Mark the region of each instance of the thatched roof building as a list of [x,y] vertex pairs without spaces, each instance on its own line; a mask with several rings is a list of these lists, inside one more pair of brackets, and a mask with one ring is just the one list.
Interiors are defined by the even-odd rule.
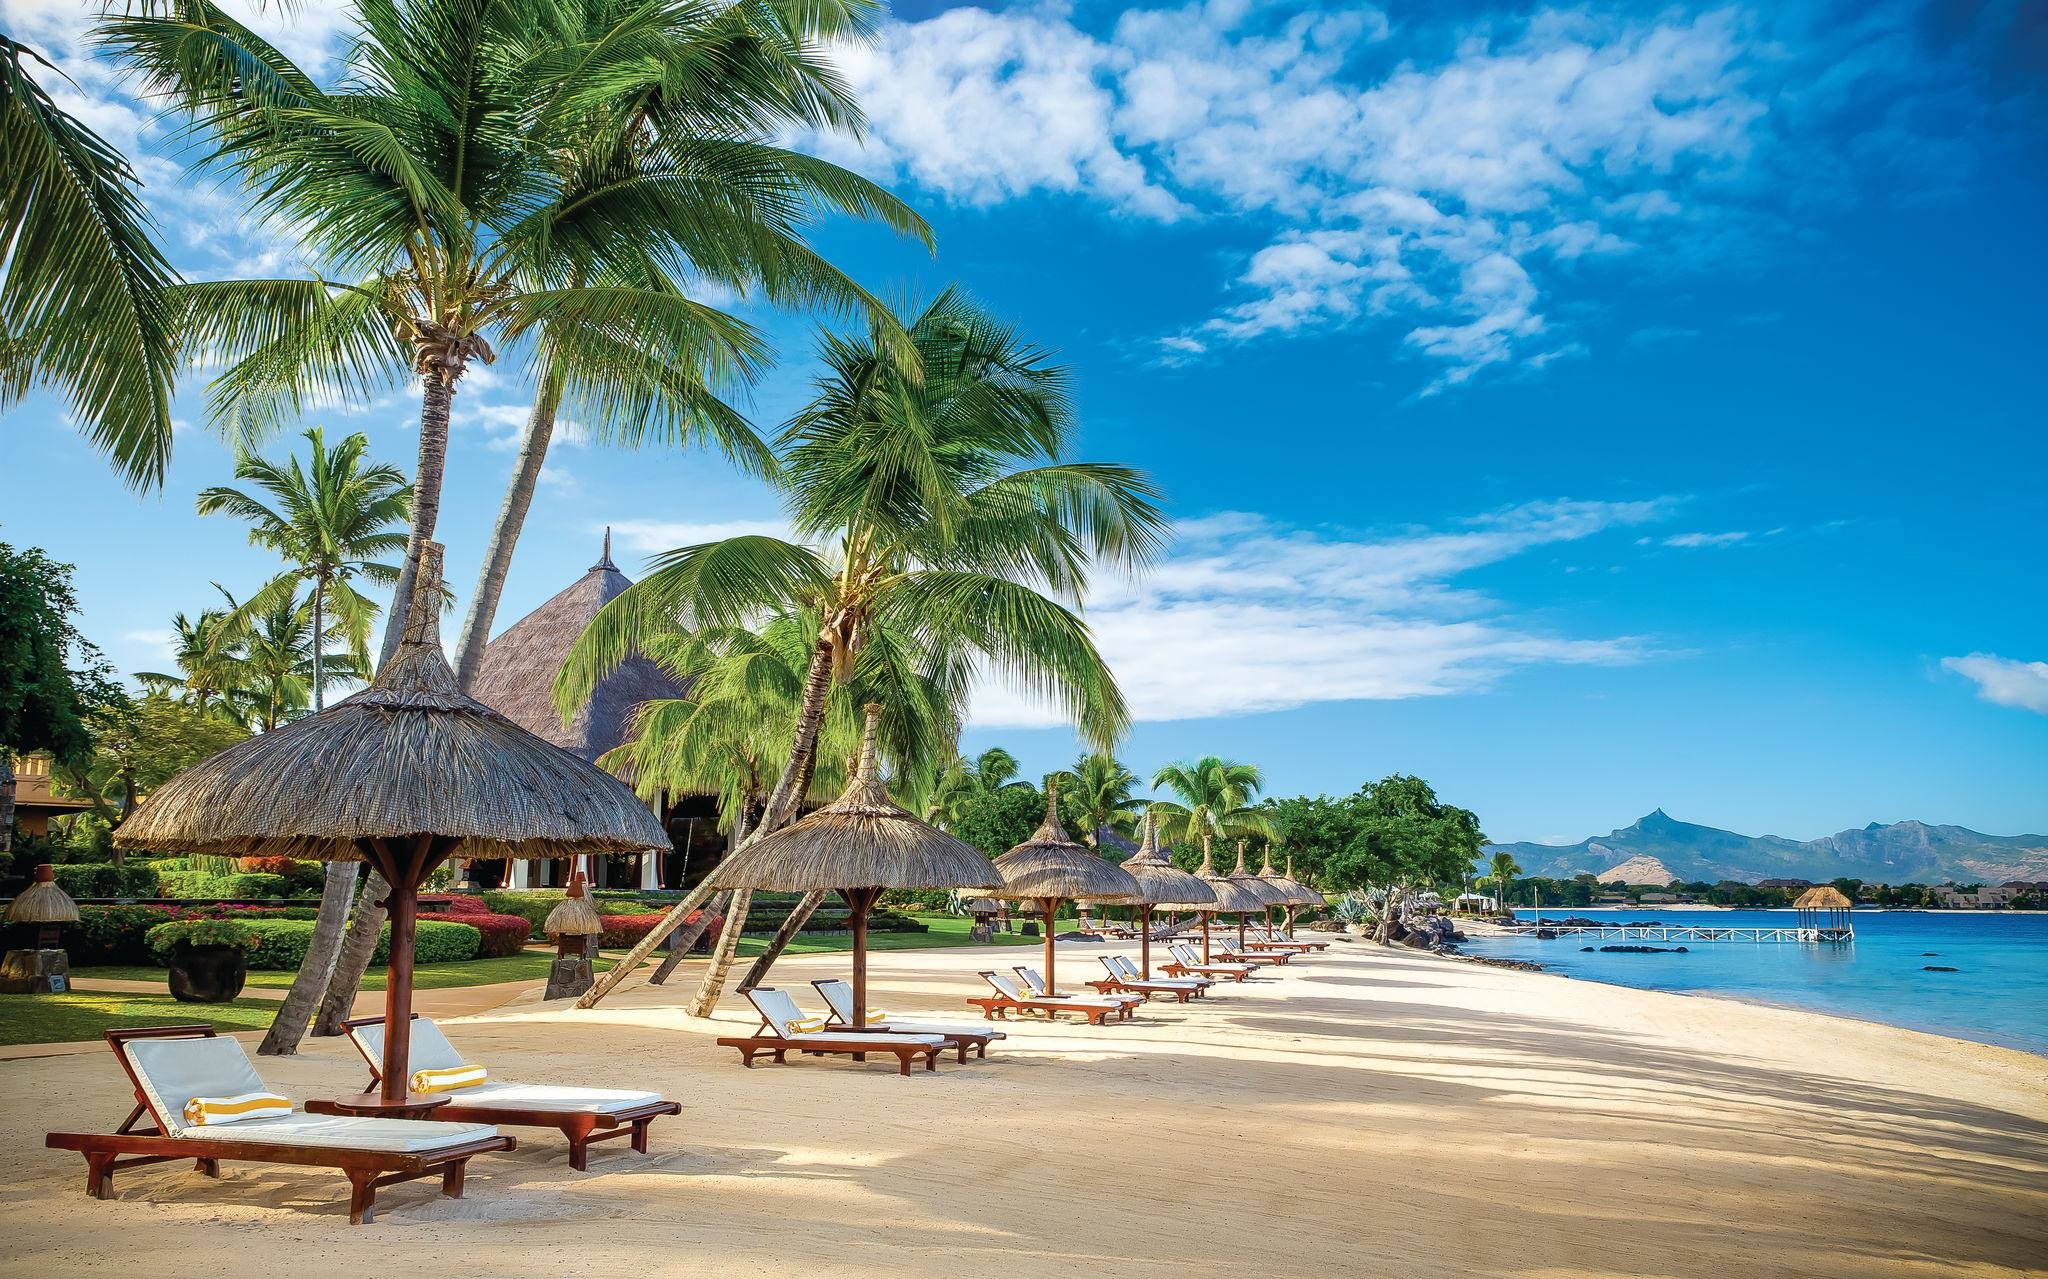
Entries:
[[1810,888],[1794,902],[1794,908],[1801,910],[1847,910],[1853,908],[1853,903],[1838,889],[1829,884]]
[[633,584],[611,561],[608,529],[600,559],[579,579],[492,640],[485,649],[474,690],[476,698],[548,742],[590,762],[624,742],[635,708],[644,701],[682,697],[684,688],[649,659],[632,655],[598,686],[592,698],[566,726],[554,703],[553,686],[572,647],[599,610]]

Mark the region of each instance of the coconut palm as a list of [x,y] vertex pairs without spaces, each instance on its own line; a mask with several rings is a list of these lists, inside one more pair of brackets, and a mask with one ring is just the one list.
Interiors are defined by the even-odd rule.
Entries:
[[[561,705],[576,705],[650,633],[738,625],[766,612],[810,612],[818,617],[784,771],[770,795],[758,834],[788,823],[810,786],[831,687],[848,676],[875,635],[915,635],[923,652],[954,670],[976,665],[1059,704],[1091,742],[1106,748],[1128,723],[1123,697],[1077,611],[1092,566],[1135,567],[1156,553],[1163,523],[1149,480],[1128,467],[1066,460],[1074,425],[1063,372],[1040,350],[951,290],[906,324],[917,363],[894,350],[879,333],[822,338],[816,393],[779,437],[788,516],[799,541],[753,534],[669,551],[655,558],[653,571],[602,609],[578,642],[556,691]],[[714,970],[706,994],[723,978]]]
[[1204,838],[1278,837],[1269,813],[1251,806],[1263,785],[1263,774],[1257,766],[1206,755],[1200,759],[1169,764],[1155,774],[1152,785],[1169,791],[1176,799],[1152,801],[1151,809],[1169,818],[1163,828],[1179,832],[1170,838],[1192,844]]
[[[330,617],[346,640],[358,672],[367,666],[369,628],[377,606],[353,589],[357,579],[388,588],[396,583],[399,570],[371,558],[401,552],[407,537],[390,529],[406,519],[412,494],[399,469],[385,464],[365,464],[368,437],[356,432],[329,451],[321,427],[304,432],[311,449],[309,469],[294,456],[287,467],[244,452],[237,460],[235,478],[256,485],[271,501],[233,487],[208,487],[198,495],[196,506],[200,515],[229,514],[250,522],[249,543],[275,551],[288,565],[227,620],[235,627],[298,596],[301,583],[310,584],[310,629],[313,634],[328,635]],[[310,692],[314,711],[322,710],[327,679],[321,645],[311,646]]]
[[1013,755],[999,747],[991,747],[970,760],[957,757],[940,773],[924,808],[927,819],[949,830],[967,805],[978,798],[1005,789],[1033,789],[1030,783],[1019,778],[1021,767]]
[[137,672],[134,677],[149,690],[163,692],[189,704],[201,712],[237,724],[247,723],[245,696],[237,666],[241,656],[239,639],[230,632],[226,610],[202,610],[195,619],[180,611],[173,618],[172,656],[177,672]]
[[1489,869],[1498,886],[1498,901],[1504,911],[1507,905],[1507,890],[1510,881],[1523,873],[1523,869],[1517,862],[1512,853],[1504,850],[1495,853],[1490,860]]
[[33,76],[29,63],[50,65],[26,47],[0,34],[0,251],[0,410],[8,407],[34,385],[52,386],[65,392],[73,419],[127,483],[142,489],[161,485],[171,448],[170,396],[176,369],[164,291],[177,277],[152,240],[149,219],[138,197],[139,182],[125,158],[81,122],[57,107]]
[[[106,22],[104,40],[145,84],[188,116],[205,164],[259,192],[263,214],[286,225],[324,272],[320,279],[235,280],[185,286],[176,293],[190,344],[231,366],[210,388],[212,418],[248,438],[273,430],[317,396],[357,400],[416,377],[421,388],[420,447],[409,545],[382,646],[387,657],[400,633],[421,546],[436,533],[453,395],[471,364],[517,348],[552,403],[598,426],[627,422],[635,436],[714,440],[744,464],[767,465],[749,426],[715,391],[751,378],[767,350],[754,328],[694,299],[678,282],[694,278],[780,302],[821,300],[870,307],[875,302],[785,228],[792,209],[807,199],[918,232],[923,224],[871,183],[744,135],[669,137],[659,125],[671,101],[716,97],[741,79],[837,118],[792,63],[813,29],[833,30],[832,11],[753,0],[711,10],[687,0],[365,0],[338,88],[324,89],[278,50],[205,0],[165,0]],[[802,168],[808,185],[759,178],[778,165]],[[708,22],[721,38],[704,47],[681,38]]]
[[1128,835],[1136,830],[1145,806],[1132,792],[1140,785],[1140,779],[1112,755],[1105,752],[1094,752],[1081,757],[1072,768],[1058,775],[1062,806],[1078,826],[1088,844],[1100,851],[1100,831],[1109,830]]

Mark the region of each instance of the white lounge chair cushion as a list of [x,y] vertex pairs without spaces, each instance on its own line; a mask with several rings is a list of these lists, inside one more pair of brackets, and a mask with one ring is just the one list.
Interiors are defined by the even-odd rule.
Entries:
[[819,1019],[807,1018],[789,995],[779,988],[760,988],[746,993],[763,1017],[769,1032],[776,1037],[796,1043],[808,1038],[855,1044],[873,1044],[878,1048],[897,1047],[909,1041],[933,1046],[943,1044],[944,1040],[937,1036],[871,1033],[830,1027],[816,1030],[794,1030],[790,1027],[813,1024]]
[[[152,1109],[163,1124],[166,1135],[174,1136],[200,1132],[204,1126],[185,1124],[185,1106],[196,1097],[219,1098],[269,1092],[239,1041],[226,1036],[132,1040],[125,1045],[125,1056],[134,1069]],[[264,1120],[216,1126],[216,1129],[245,1129]]]
[[988,1035],[992,1032],[987,1025],[932,1023],[891,1019],[874,1029],[888,1034],[893,1038],[902,1038],[910,1036],[946,1036],[965,1035],[979,1037]]
[[888,1034],[872,1032],[829,1031],[782,1037],[799,1046],[806,1039],[818,1039],[840,1044],[872,1045],[878,1049],[896,1048],[906,1043],[915,1043],[926,1046],[942,1046],[945,1041],[941,1036],[934,1034]]
[[[413,1071],[433,1071],[457,1069],[469,1064],[434,1023],[425,1017],[417,1017],[412,1021],[409,1042],[409,1069]],[[381,1064],[383,1057],[385,1039],[383,1022],[378,1022],[352,1028],[350,1033],[367,1057]]]
[[189,1129],[179,1134],[186,1138],[366,1150],[406,1154],[427,1153],[497,1135],[495,1126],[485,1124],[296,1114],[280,1118]]
[[524,1109],[555,1113],[584,1113],[611,1114],[663,1099],[660,1094],[652,1092],[505,1082],[490,1082],[454,1093],[454,1104],[466,1107]]

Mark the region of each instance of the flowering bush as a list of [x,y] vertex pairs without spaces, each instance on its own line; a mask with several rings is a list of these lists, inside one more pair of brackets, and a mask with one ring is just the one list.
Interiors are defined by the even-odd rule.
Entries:
[[[665,912],[628,915],[602,915],[604,928],[600,943],[602,947],[618,949],[629,948],[639,943],[666,917]],[[704,945],[715,945],[722,921],[706,931],[703,940]],[[703,916],[700,910],[689,913],[684,920],[684,924],[694,924]]]
[[194,947],[211,946],[233,946],[247,954],[261,947],[262,939],[251,926],[234,920],[212,919],[191,919],[166,922],[150,928],[146,935],[150,951],[161,961],[167,961],[178,944]]
[[446,910],[422,913],[417,917],[422,921],[436,921],[466,925],[476,929],[481,937],[478,956],[484,958],[504,957],[520,953],[532,933],[531,923],[523,916],[491,913],[480,904],[466,899],[458,899],[466,909],[458,909],[453,901]]

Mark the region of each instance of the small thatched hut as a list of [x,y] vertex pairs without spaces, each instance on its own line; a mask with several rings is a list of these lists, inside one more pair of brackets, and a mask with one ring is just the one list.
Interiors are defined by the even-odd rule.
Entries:
[[[549,743],[591,763],[625,741],[636,708],[646,701],[683,697],[684,688],[647,657],[633,655],[599,685],[590,701],[566,724],[555,706],[553,687],[571,649],[600,609],[633,584],[611,560],[609,529],[599,559],[583,576],[493,639],[484,651],[474,690],[474,697]],[[714,796],[663,795],[655,807],[676,848],[670,855],[597,858],[590,869],[593,886],[642,887],[680,886],[686,874],[694,879],[723,855]],[[563,861],[521,862],[509,867],[510,887],[566,886],[573,868]]]
[[1853,939],[1853,928],[1850,918],[1854,903],[1834,886],[1822,885],[1807,890],[1793,903],[1798,915],[1798,924],[1801,940],[1833,942]]

